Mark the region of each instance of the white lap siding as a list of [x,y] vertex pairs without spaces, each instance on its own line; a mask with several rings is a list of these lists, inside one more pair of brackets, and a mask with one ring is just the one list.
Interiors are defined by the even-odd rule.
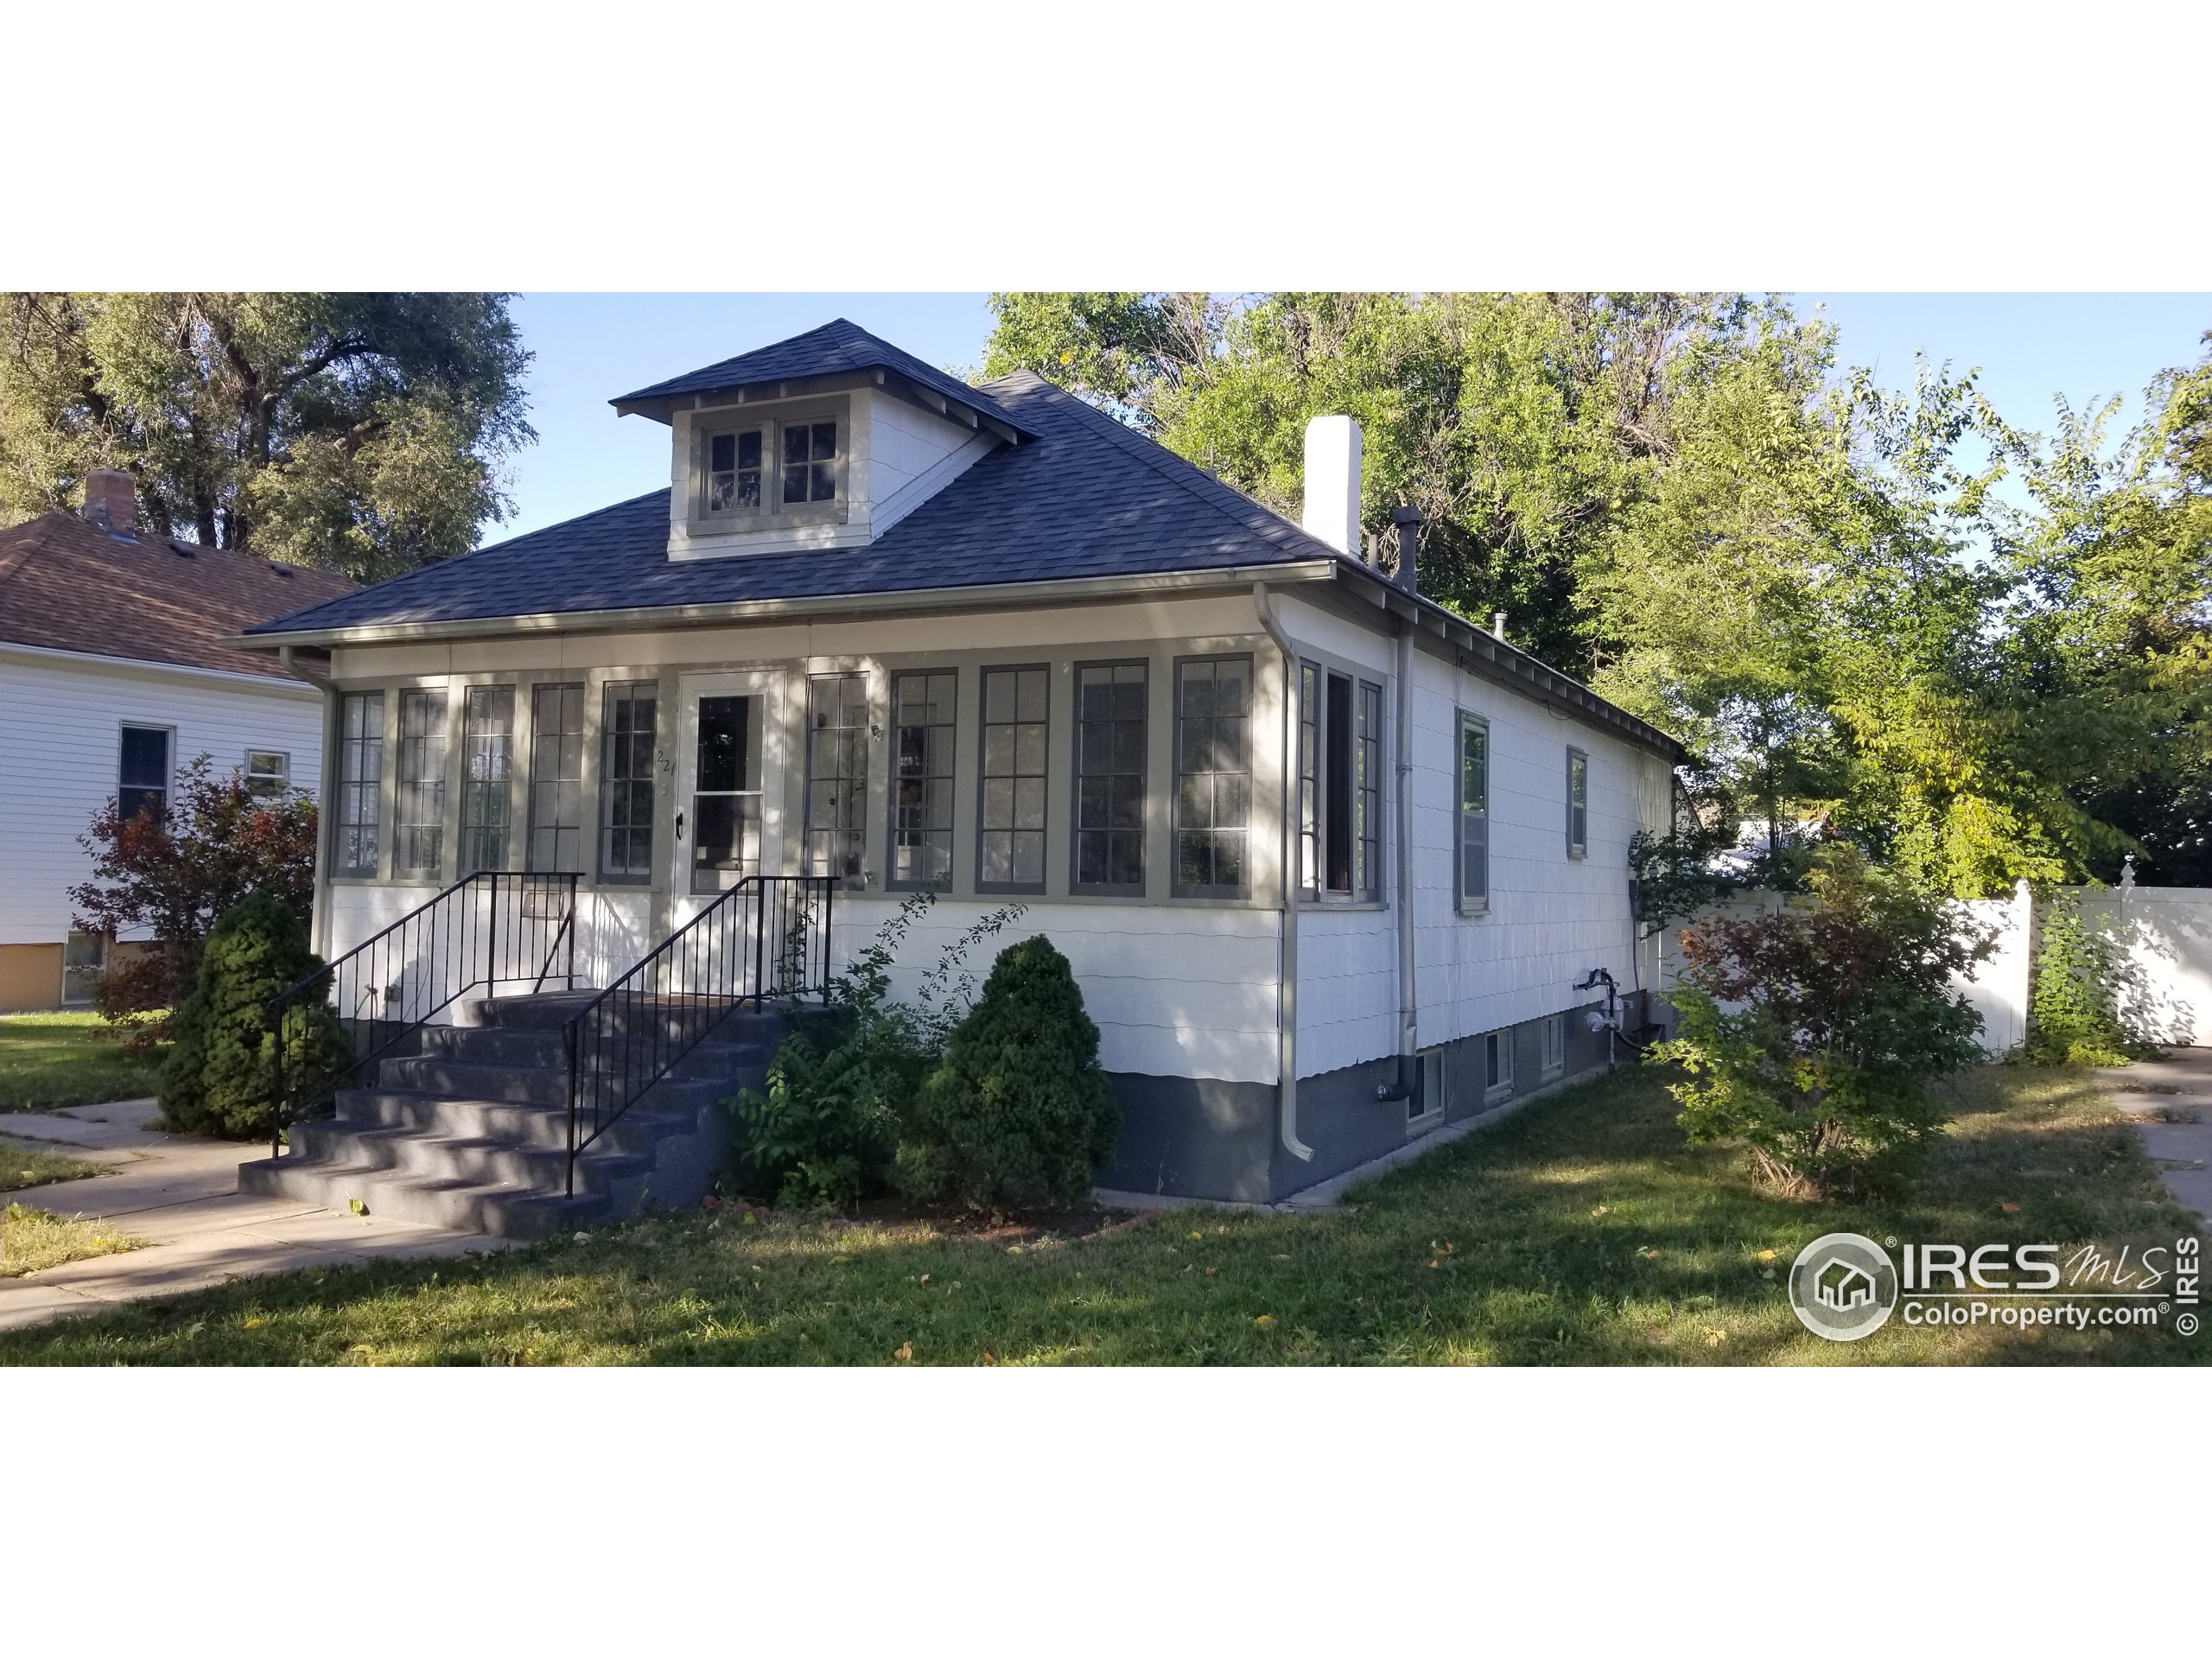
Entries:
[[121,728],[126,723],[173,728],[172,777],[198,754],[207,753],[217,776],[239,767],[250,748],[287,753],[293,783],[314,790],[320,778],[322,741],[321,699],[315,689],[295,681],[193,672],[125,660],[50,656],[0,647],[0,944],[60,944],[71,928],[68,887],[89,879],[92,859],[78,843],[94,814],[117,793]]

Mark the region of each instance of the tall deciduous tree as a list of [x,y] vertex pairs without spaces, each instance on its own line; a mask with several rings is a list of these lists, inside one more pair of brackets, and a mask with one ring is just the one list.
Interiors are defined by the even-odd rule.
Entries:
[[143,516],[157,531],[375,580],[469,550],[484,524],[505,517],[499,469],[505,456],[535,436],[524,419],[524,351],[503,294],[92,294],[16,293],[0,299],[0,518],[10,522],[76,502],[91,468],[120,467],[137,478]]

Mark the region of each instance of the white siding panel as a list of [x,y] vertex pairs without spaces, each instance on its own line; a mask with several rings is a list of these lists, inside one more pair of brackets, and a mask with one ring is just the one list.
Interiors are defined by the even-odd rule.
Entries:
[[219,774],[240,766],[249,747],[286,752],[294,783],[312,791],[320,780],[323,726],[321,693],[299,683],[271,680],[266,683],[164,671],[160,665],[41,659],[0,655],[0,943],[60,943],[70,927],[69,887],[90,877],[91,859],[77,843],[95,812],[115,796],[121,727],[125,721],[175,728],[172,765],[177,768],[205,752]]

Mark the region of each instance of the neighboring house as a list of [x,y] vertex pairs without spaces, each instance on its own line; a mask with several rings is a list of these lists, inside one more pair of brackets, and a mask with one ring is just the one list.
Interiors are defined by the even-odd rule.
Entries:
[[0,1013],[88,1004],[93,978],[106,964],[113,941],[74,931],[68,889],[91,876],[91,857],[78,842],[105,803],[166,804],[181,766],[204,752],[220,772],[240,767],[262,787],[318,786],[322,760],[321,695],[273,656],[221,644],[246,626],[354,589],[341,577],[160,537],[137,527],[133,480],[124,472],[95,471],[87,480],[86,512],[52,512],[0,532]]
[[1638,828],[1665,829],[1677,744],[1360,558],[1358,429],[1338,416],[1309,431],[1305,525],[1294,524],[1030,372],[967,386],[843,321],[615,400],[670,429],[672,486],[284,617],[241,643],[330,652],[331,728],[317,948],[336,957],[476,868],[579,872],[577,976],[602,987],[747,874],[835,876],[833,954],[847,961],[913,890],[943,894],[902,955],[908,982],[962,927],[1010,900],[1026,909],[995,942],[1048,933],[1078,975],[1124,1119],[1105,1187],[1269,1201],[1609,1057],[1603,975],[1630,996],[1645,969],[1630,917],[1627,844]]

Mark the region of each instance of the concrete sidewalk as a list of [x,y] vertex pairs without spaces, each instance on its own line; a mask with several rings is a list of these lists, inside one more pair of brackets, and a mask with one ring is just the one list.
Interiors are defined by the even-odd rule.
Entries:
[[156,1103],[144,1100],[68,1109],[53,1113],[0,1115],[0,1140],[41,1145],[109,1166],[105,1175],[18,1190],[4,1200],[67,1216],[89,1216],[113,1221],[148,1248],[65,1264],[28,1277],[0,1279],[0,1330],[32,1324],[59,1315],[217,1285],[237,1277],[299,1268],[346,1266],[388,1256],[446,1256],[504,1248],[504,1240],[365,1217],[343,1215],[293,1200],[246,1197],[235,1191],[239,1162],[267,1154],[264,1146],[165,1134],[150,1127]]
[[2120,1110],[2134,1122],[2146,1153],[2158,1167],[2163,1181],[2178,1202],[2212,1220],[2212,1047],[2169,1049],[2165,1058],[2117,1067],[2095,1068],[2095,1075],[2106,1084]]

